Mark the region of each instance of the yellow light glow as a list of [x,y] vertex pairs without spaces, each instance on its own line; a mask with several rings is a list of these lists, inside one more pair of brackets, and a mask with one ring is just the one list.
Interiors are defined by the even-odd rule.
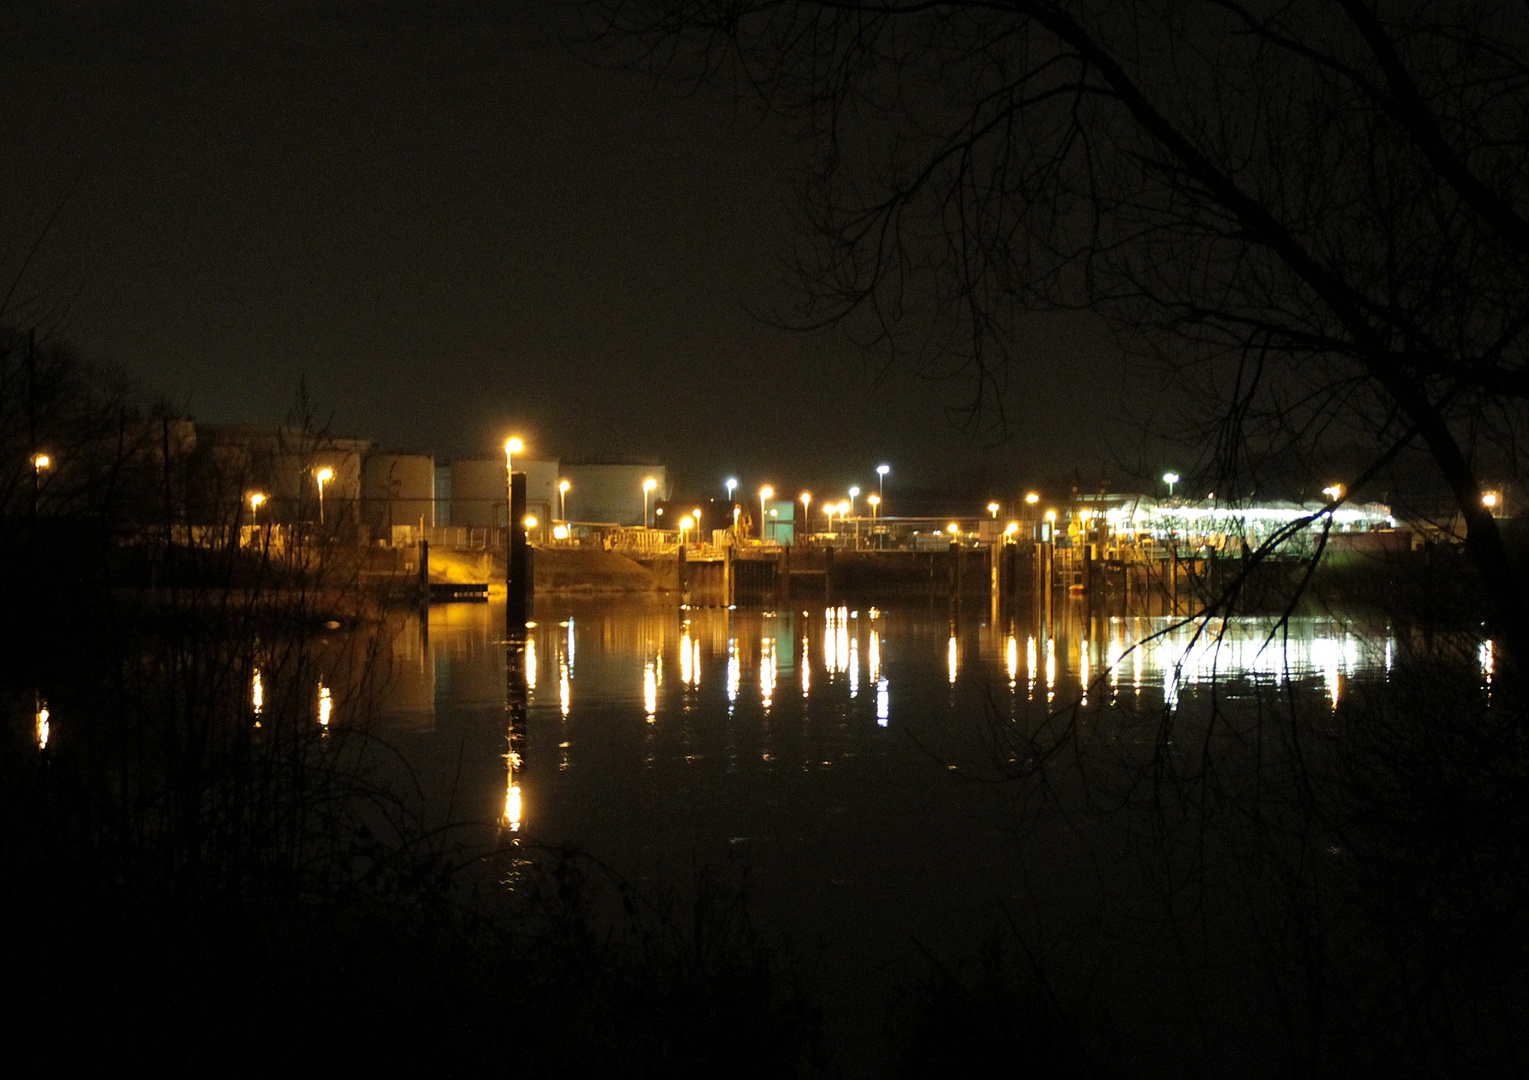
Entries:
[[1026,503],[1030,505],[1034,505],[1038,503],[1040,499],[1039,493],[1033,491],[1026,494],[1025,499]]
[[1004,536],[1013,536],[1018,533],[1020,526],[1017,521],[1010,521],[1006,526],[1004,532]]
[[694,527],[695,523],[693,518],[687,515],[680,520],[680,529],[683,531],[687,531]]
[[836,508],[841,517],[848,515],[851,510],[851,504],[847,501],[841,501]]
[[535,529],[539,523],[538,519],[533,515],[529,515],[524,518],[524,526],[528,529]]
[[571,488],[571,483],[566,479],[562,479],[559,484],[559,492],[566,494]]
[[1322,493],[1328,496],[1331,500],[1336,501],[1341,498],[1345,490],[1343,484],[1335,483],[1322,489]]
[[506,823],[512,831],[518,831],[521,825],[522,811],[522,796],[520,786],[512,782],[508,786],[506,798],[504,817]]
[[644,479],[642,486],[644,491],[651,492],[659,485],[656,479],[652,477],[648,477]]
[[326,483],[334,477],[334,473],[332,469],[328,467],[322,467],[316,471],[315,475],[317,480],[321,485]]
[[51,734],[50,711],[46,705],[39,702],[36,708],[35,721],[36,738],[39,749],[46,749]]
[[506,441],[505,445],[506,453],[511,454],[523,452],[524,444],[521,438],[513,436]]
[[1488,491],[1483,494],[1482,499],[1482,504],[1488,508],[1494,508],[1500,503],[1500,496],[1498,492],[1492,491]]
[[1057,519],[1057,512],[1055,509],[1051,509],[1046,512],[1044,516],[1047,521],[1054,523]]
[[996,502],[990,502],[987,506],[991,516],[995,519],[998,511],[1000,508],[1000,504]]
[[569,531],[566,525],[556,525],[553,530],[552,535],[554,539],[561,540],[567,539],[569,535]]
[[773,487],[767,485],[762,487],[759,492],[761,499],[768,499],[773,497],[775,493]]
[[258,718],[263,713],[264,695],[263,679],[260,670],[257,668],[252,670],[251,687],[251,701],[253,714]]
[[40,471],[47,469],[51,466],[51,459],[49,455],[40,453],[33,457],[34,468]]
[[957,535],[959,531],[959,525],[955,522],[948,523],[946,528],[948,533],[953,536]]
[[332,711],[332,700],[330,688],[320,683],[318,690],[318,720],[321,726],[327,727],[330,722]]
[[1093,512],[1088,509],[1082,509],[1079,513],[1079,517],[1082,522],[1087,522],[1093,517]]
[[252,510],[256,510],[262,504],[267,500],[264,494],[256,492],[249,495],[249,500]]

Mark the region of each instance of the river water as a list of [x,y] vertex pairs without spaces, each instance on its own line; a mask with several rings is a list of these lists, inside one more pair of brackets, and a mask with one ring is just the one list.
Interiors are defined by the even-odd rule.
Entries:
[[[597,856],[645,889],[673,889],[698,865],[727,863],[746,871],[753,915],[768,935],[790,943],[834,1015],[858,1017],[865,1047],[879,1038],[867,1025],[893,985],[918,966],[920,954],[959,956],[1001,921],[1021,924],[1028,938],[1099,973],[1108,938],[1124,924],[1151,924],[1152,898],[1140,872],[1138,819],[1122,827],[1110,812],[1130,803],[1134,777],[1175,740],[1162,718],[1246,707],[1252,716],[1270,699],[1296,700],[1319,717],[1357,684],[1384,679],[1398,646],[1389,629],[1327,618],[1175,625],[1168,619],[1112,618],[1065,605],[1049,633],[1029,620],[935,607],[685,610],[665,601],[542,599],[522,647],[507,647],[502,605],[442,605],[393,629],[376,728],[408,761],[429,803],[455,818],[489,822],[525,841],[573,845]],[[1135,974],[1105,973],[1106,995],[1173,995],[1172,979]],[[1140,1020],[1171,1043],[1185,1012],[1165,1005]],[[1225,729],[1240,746],[1264,737],[1232,722]],[[521,728],[511,753],[510,718]]]

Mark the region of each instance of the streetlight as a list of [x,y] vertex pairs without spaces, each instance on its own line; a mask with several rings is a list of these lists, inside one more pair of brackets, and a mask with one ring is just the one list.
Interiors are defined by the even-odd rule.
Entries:
[[1172,499],[1174,486],[1181,480],[1180,475],[1172,471],[1163,473],[1162,480],[1168,487],[1168,497]]
[[656,489],[657,485],[656,479],[652,477],[648,477],[643,480],[642,486],[644,497],[643,527],[648,527],[648,504],[649,494]]
[[1495,491],[1488,491],[1483,494],[1481,499],[1482,505],[1491,510],[1496,509],[1501,502],[1501,497],[1499,492]]
[[330,467],[322,467],[315,472],[318,489],[318,498],[320,513],[320,524],[324,524],[325,519],[324,510],[324,484],[333,478],[334,472]]
[[999,508],[1000,510],[1000,504],[996,502],[990,502],[987,506],[991,516],[995,521]]
[[1010,521],[1004,530],[1003,535],[1008,541],[1012,543],[1020,530],[1020,523],[1017,521]]
[[762,542],[765,537],[766,500],[774,496],[774,488],[768,485],[760,487],[759,493],[761,509],[760,528],[759,536]]
[[1337,502],[1342,496],[1344,492],[1343,484],[1335,483],[1322,489],[1322,493],[1328,496],[1331,502]]
[[250,494],[249,498],[252,514],[252,526],[258,526],[258,507],[267,499],[263,493],[255,492]]
[[885,464],[877,465],[876,471],[878,475],[878,496],[884,499],[884,478],[890,471],[889,465]]
[[1040,496],[1038,492],[1032,491],[1026,494],[1025,501],[1028,505],[1034,506],[1039,502]]
[[51,459],[49,455],[45,453],[37,453],[32,459],[35,471],[39,474],[51,467]]
[[513,454],[522,452],[524,448],[524,442],[518,437],[512,436],[505,442],[505,447],[507,462],[507,472],[513,473]]
[[873,521],[876,520],[881,499],[879,495],[868,495],[867,501],[871,508],[872,512]]
[[734,491],[739,485],[739,481],[734,477],[729,477],[724,484],[727,491],[728,498],[730,503],[734,500]]
[[950,522],[947,526],[947,531],[953,538],[957,536],[959,532],[959,527],[957,522]]
[[804,535],[810,534],[810,506],[812,499],[812,494],[808,491],[803,491],[799,497],[804,509],[803,518],[803,523]]
[[561,479],[559,483],[560,505],[560,518],[566,523],[566,496],[571,487],[570,481],[566,479]]
[[837,508],[835,504],[831,503],[824,504],[823,509],[827,523],[826,528],[827,532],[832,533],[832,518]]
[[854,511],[854,499],[860,495],[860,488],[857,486],[851,486],[848,490],[849,498],[850,512],[853,517]]
[[681,539],[682,546],[688,543],[688,531],[696,524],[692,517],[687,515],[681,519],[680,523]]

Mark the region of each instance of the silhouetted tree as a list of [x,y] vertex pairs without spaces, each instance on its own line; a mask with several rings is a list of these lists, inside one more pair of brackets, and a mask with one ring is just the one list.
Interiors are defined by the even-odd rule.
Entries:
[[1468,553],[1492,591],[1492,632],[1521,664],[1529,662],[1524,585],[1506,557],[1497,525],[1482,504],[1484,477],[1512,472],[1529,380],[1523,337],[1529,318],[1529,10],[1515,4],[1191,0],[1085,3],[1072,0],[816,2],[797,0],[595,0],[602,35],[619,48],[641,41],[645,63],[669,76],[699,81],[729,75],[803,126],[822,151],[808,204],[823,243],[800,255],[809,323],[837,322],[879,344],[955,361],[987,396],[1028,361],[1015,329],[1021,308],[1091,308],[1107,317],[1129,345],[1167,363],[1218,448],[1206,471],[1223,494],[1251,490],[1269,457],[1315,456],[1337,439],[1368,446],[1372,463],[1348,478],[1354,486],[1397,456],[1420,451],[1464,518]]

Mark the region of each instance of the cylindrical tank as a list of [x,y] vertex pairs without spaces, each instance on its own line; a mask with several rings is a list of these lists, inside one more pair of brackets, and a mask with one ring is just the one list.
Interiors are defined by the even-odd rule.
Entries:
[[501,457],[491,458],[458,459],[451,462],[451,526],[475,528],[504,526],[506,519],[507,493],[507,475],[505,458]]
[[361,470],[362,519],[379,539],[387,539],[393,526],[435,526],[435,464],[431,455],[375,453],[366,457]]

